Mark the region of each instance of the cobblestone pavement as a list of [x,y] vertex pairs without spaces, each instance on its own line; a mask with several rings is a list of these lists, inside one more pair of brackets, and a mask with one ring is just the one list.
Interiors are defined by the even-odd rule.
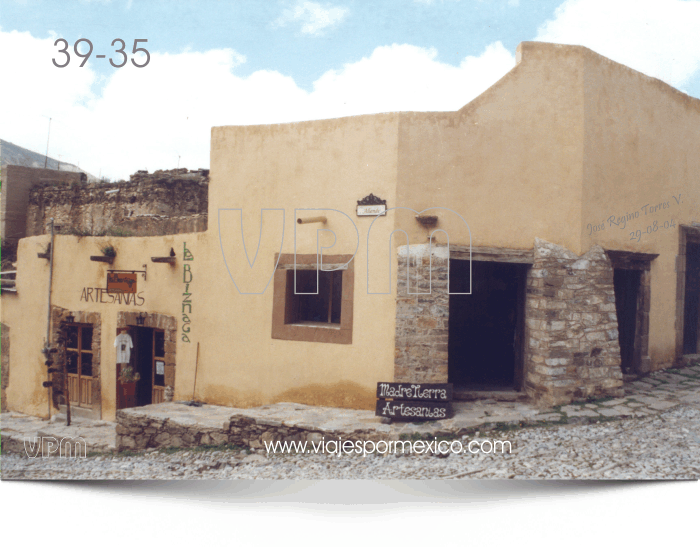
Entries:
[[[484,402],[460,403],[460,424],[479,425],[480,433],[452,439],[463,443],[466,451],[441,457],[432,451],[412,455],[397,453],[359,455],[314,453],[309,445],[306,453],[268,453],[263,449],[156,450],[134,455],[106,453],[92,455],[86,459],[29,458],[19,453],[5,453],[0,461],[3,479],[160,479],[193,478],[224,479],[426,478],[448,478],[681,479],[700,479],[700,365],[678,370],[667,370],[626,385],[626,397],[573,404],[543,411],[522,403]],[[13,428],[15,435],[48,423],[15,414],[2,414],[2,434]],[[113,446],[113,424],[99,422],[86,426],[75,426],[89,442],[90,428],[101,434],[93,436],[105,450]],[[401,439],[414,440],[421,436],[431,442],[436,431],[428,425],[401,424]],[[487,440],[510,441],[511,453],[470,453],[466,448],[471,441],[474,449]],[[273,406],[255,413],[270,415],[277,409]],[[516,425],[523,420],[531,426],[521,429]],[[344,421],[348,421],[348,410],[343,410]]]

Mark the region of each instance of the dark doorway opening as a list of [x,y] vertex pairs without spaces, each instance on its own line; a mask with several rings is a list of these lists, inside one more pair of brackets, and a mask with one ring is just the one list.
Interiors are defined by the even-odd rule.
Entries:
[[639,295],[642,271],[629,269],[615,268],[614,273],[614,285],[616,312],[618,324],[618,334],[621,356],[621,371],[626,374],[639,371],[639,361],[641,356],[637,331]]
[[700,317],[700,243],[692,242],[686,242],[686,260],[684,312],[683,349],[683,354],[698,354],[698,325]]
[[144,327],[132,327],[134,338],[135,369],[140,375],[140,379],[137,385],[137,406],[144,406],[152,403],[153,353],[153,329]]
[[[456,390],[461,389],[490,391],[521,390],[522,378],[525,288],[527,265],[506,263],[473,261],[471,277],[472,283],[472,295],[449,295],[448,381],[455,385]],[[469,291],[469,261],[450,259],[450,291],[455,292]]]

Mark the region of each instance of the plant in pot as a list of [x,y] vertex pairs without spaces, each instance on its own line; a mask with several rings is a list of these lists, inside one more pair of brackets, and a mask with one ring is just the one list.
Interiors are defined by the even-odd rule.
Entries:
[[112,264],[117,254],[117,252],[113,245],[110,244],[106,244],[100,248],[102,255],[98,256],[90,256],[90,260],[93,261],[103,262],[107,263]]
[[123,384],[130,383],[134,383],[140,380],[140,374],[134,371],[131,365],[127,364],[122,365],[118,379]]
[[120,387],[120,393],[119,397],[120,403],[120,408],[128,408],[137,406],[136,391],[136,387],[137,383],[140,379],[140,374],[134,371],[132,366],[128,364],[122,364],[119,371],[118,379]]

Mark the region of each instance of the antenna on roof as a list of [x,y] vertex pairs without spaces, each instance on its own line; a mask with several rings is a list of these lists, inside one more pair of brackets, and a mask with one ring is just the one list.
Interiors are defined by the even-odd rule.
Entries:
[[44,167],[46,170],[47,166],[48,159],[49,141],[50,137],[51,117],[47,117],[49,118],[48,130],[47,139],[47,145],[45,159],[45,165]]

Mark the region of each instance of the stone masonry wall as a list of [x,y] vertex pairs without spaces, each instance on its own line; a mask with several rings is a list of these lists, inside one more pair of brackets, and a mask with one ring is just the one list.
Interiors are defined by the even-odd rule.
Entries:
[[117,411],[116,442],[116,451],[141,451],[151,448],[214,446],[228,444],[257,449],[265,448],[265,443],[282,442],[308,442],[317,444],[322,440],[372,440],[376,442],[392,438],[388,434],[372,430],[358,430],[351,433],[339,433],[297,426],[289,426],[271,419],[257,419],[240,415],[233,415],[228,421],[222,422],[221,428],[203,426],[197,423],[176,422],[170,419],[155,418],[139,412],[138,408],[132,408]]
[[545,405],[557,405],[588,397],[623,396],[622,375],[612,267],[609,259],[602,248],[596,245],[580,257],[560,246],[536,238],[533,267],[528,271],[526,305],[526,344],[525,389],[528,395]]
[[46,182],[31,189],[27,211],[26,232],[28,236],[43,234],[47,231],[47,224],[52,216],[61,234],[131,236],[148,236],[206,231],[207,225],[208,199],[208,170],[189,171],[184,169],[166,171],[156,171],[152,175],[142,170],[131,176],[129,180],[110,184],[104,183]]
[[[411,245],[409,254],[405,246],[399,248],[395,348],[395,370],[394,381],[401,382],[446,383],[448,375],[448,320],[449,314],[448,271],[449,253],[447,247],[432,246],[432,253],[428,245]],[[407,265],[410,269],[411,295],[407,290]],[[416,296],[415,292],[425,292]]]

